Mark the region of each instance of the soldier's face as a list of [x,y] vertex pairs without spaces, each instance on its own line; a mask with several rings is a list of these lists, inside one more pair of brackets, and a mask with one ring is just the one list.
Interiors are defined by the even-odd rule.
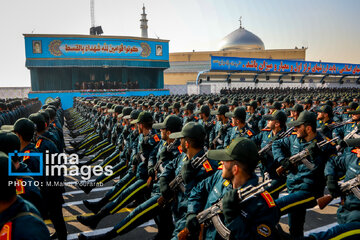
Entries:
[[357,121],[359,121],[360,119],[360,114],[353,114],[352,116],[352,120]]
[[296,111],[290,111],[290,117],[295,118],[296,118]]
[[276,121],[274,120],[268,120],[267,124],[267,128],[271,129],[271,130],[275,129],[275,125]]
[[233,169],[234,164],[233,161],[222,161],[223,166],[222,171],[222,177],[227,180],[232,180],[234,178]]
[[187,153],[187,143],[185,139],[186,138],[181,138],[181,147],[183,152],[186,153]]
[[322,120],[324,117],[324,113],[322,112],[318,112],[317,119],[318,120]]
[[307,133],[304,125],[302,123],[302,125],[295,127],[295,131],[297,132],[297,138],[301,138],[302,139],[306,137],[307,137]]
[[167,130],[165,129],[160,129],[161,134],[161,138],[165,141],[169,140],[168,139]]

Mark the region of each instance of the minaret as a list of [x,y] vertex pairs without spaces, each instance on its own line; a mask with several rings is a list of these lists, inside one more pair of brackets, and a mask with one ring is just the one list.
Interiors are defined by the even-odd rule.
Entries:
[[147,14],[145,12],[145,7],[143,4],[143,13],[141,14],[141,18],[140,22],[141,22],[140,26],[141,30],[141,37],[146,38],[148,38],[148,31],[147,33],[148,26],[147,24],[148,20],[146,18]]

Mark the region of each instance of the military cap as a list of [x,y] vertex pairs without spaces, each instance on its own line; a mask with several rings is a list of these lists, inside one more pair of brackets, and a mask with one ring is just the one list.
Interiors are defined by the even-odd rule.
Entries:
[[202,113],[208,116],[210,115],[210,109],[208,105],[202,105],[200,108],[200,110],[196,111],[195,114],[199,114]]
[[182,138],[187,137],[201,141],[204,141],[206,134],[204,127],[201,124],[193,122],[188,122],[190,123],[185,124],[180,132],[171,133],[169,137],[172,139]]
[[305,123],[315,123],[316,125],[316,115],[313,113],[308,111],[304,111],[302,112],[301,112],[298,119],[294,121],[287,123],[288,127],[298,126]]
[[26,118],[19,118],[15,123],[13,127],[13,131],[18,134],[27,136],[32,135],[34,134],[35,128],[35,124],[30,120]]
[[322,106],[315,111],[317,112],[321,112],[326,113],[330,115],[334,114],[333,113],[333,110],[331,106],[327,105],[324,105]]
[[311,104],[314,102],[309,98],[307,99],[305,99],[305,100],[300,103],[302,104]]
[[350,147],[360,147],[360,138],[355,138],[353,139],[349,139],[345,140],[346,144]]
[[289,111],[295,111],[299,113],[303,111],[304,110],[303,106],[299,104],[296,104],[291,108],[286,109]]
[[274,100],[273,98],[269,98],[268,100],[267,98],[267,103],[269,103],[273,104]]
[[1,151],[7,154],[12,153],[15,151],[19,151],[20,149],[20,141],[18,137],[18,136],[11,132],[0,132],[0,151]]
[[114,109],[114,112],[118,114],[121,114],[123,109],[123,106],[119,105],[116,105]]
[[0,129],[2,130],[0,131],[8,132],[12,132],[14,129],[14,125],[2,125]]
[[9,162],[8,157],[6,153],[2,152],[0,152],[0,183],[1,195],[1,199],[6,200],[10,199],[10,197],[15,196],[16,196],[16,188],[14,184],[9,184],[9,181],[15,181],[15,177],[9,176],[9,170],[8,172],[9,166],[8,167]]
[[347,106],[344,108],[349,109],[356,109],[358,107],[358,103],[354,102],[352,102]]
[[181,106],[179,102],[175,102],[171,107],[171,108],[180,109],[181,107]]
[[246,106],[251,106],[255,109],[256,109],[258,105],[257,106],[257,101],[251,101],[251,102],[246,104]]
[[224,115],[227,117],[234,117],[238,119],[245,120],[246,118],[246,112],[244,108],[242,107],[236,107],[234,111],[232,112],[228,112]]
[[161,103],[159,102],[158,101],[155,105],[155,107],[161,108],[159,107],[161,107]]
[[140,123],[151,123],[153,122],[153,118],[150,112],[146,111],[141,112],[138,116],[138,118],[132,121],[131,120],[131,124]]
[[220,106],[219,106],[217,110],[213,111],[211,111],[211,115],[225,115],[227,111],[228,113],[229,109],[227,105],[222,105]]
[[125,119],[137,119],[141,111],[134,109],[136,110],[132,110],[130,114],[123,117]]
[[286,123],[287,119],[287,117],[285,113],[285,112],[278,110],[277,110],[272,113],[273,114],[265,115],[263,116],[264,120],[276,120],[282,123]]
[[346,112],[349,114],[360,114],[360,106],[359,106],[355,109],[357,110],[351,111]]
[[30,120],[35,124],[36,128],[37,131],[41,131],[45,130],[45,125],[46,121],[43,115],[39,113],[34,113],[29,116],[29,120]]
[[279,102],[275,102],[270,106],[268,106],[268,109],[276,109],[280,110],[281,108],[281,103]]
[[181,109],[185,110],[189,110],[193,111],[195,109],[195,105],[193,103],[189,102],[184,106],[185,107]]
[[123,107],[122,114],[121,112],[120,117],[123,117],[127,115],[131,115],[130,114],[132,110],[132,108],[130,107],[125,107],[124,109]]
[[211,99],[207,101],[208,104],[213,105],[214,105],[214,101],[215,100]]
[[166,102],[161,106],[164,108],[169,108],[170,106],[171,105],[167,102]]
[[247,138],[242,137],[238,137],[233,140],[227,149],[215,150],[209,150],[207,156],[210,159],[218,161],[233,161],[235,160],[241,163],[243,163],[252,168],[255,168],[258,163],[259,159],[258,151],[256,146],[254,142]]
[[170,115],[165,118],[165,120],[161,123],[153,124],[153,129],[166,129],[170,131],[171,132],[177,132],[181,131],[182,127],[182,119],[179,117],[175,115]]
[[289,104],[290,103],[290,99],[289,98],[285,98],[282,102],[284,103],[288,103]]

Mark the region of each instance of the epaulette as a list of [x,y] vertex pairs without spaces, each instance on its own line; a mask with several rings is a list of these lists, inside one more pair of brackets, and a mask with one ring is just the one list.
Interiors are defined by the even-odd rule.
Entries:
[[179,148],[177,148],[181,155],[182,151],[182,148],[180,144],[178,147]]
[[39,148],[43,140],[44,139],[39,139],[36,143],[35,148]]
[[[27,160],[28,159],[30,159],[30,156],[29,155],[25,155],[24,157],[23,155],[23,162]],[[23,152],[25,153],[30,153],[30,150],[26,150],[26,151]]]
[[213,170],[211,166],[211,165],[207,159],[203,164],[204,169],[205,167],[206,172],[209,172]]
[[159,142],[160,140],[157,134],[155,134],[153,138],[154,138],[155,142]]
[[263,191],[265,192],[261,193],[261,195],[265,200],[269,208],[275,207],[276,206],[275,202],[272,197],[268,191]]

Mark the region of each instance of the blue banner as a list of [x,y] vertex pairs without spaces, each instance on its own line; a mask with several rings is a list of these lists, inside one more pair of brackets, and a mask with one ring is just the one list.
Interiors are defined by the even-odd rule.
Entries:
[[351,64],[337,63],[319,62],[305,61],[283,60],[267,59],[249,58],[225,57],[213,56],[211,58],[211,70],[216,71],[233,71],[256,72],[290,73],[313,74],[346,75],[360,75],[360,64]]
[[91,36],[73,35],[75,36],[57,35],[34,35],[30,34],[25,36],[25,42],[26,58],[29,59],[80,59],[92,59],[96,58],[105,59],[148,60],[156,60],[169,61],[169,48],[168,41],[164,40],[133,38]]

